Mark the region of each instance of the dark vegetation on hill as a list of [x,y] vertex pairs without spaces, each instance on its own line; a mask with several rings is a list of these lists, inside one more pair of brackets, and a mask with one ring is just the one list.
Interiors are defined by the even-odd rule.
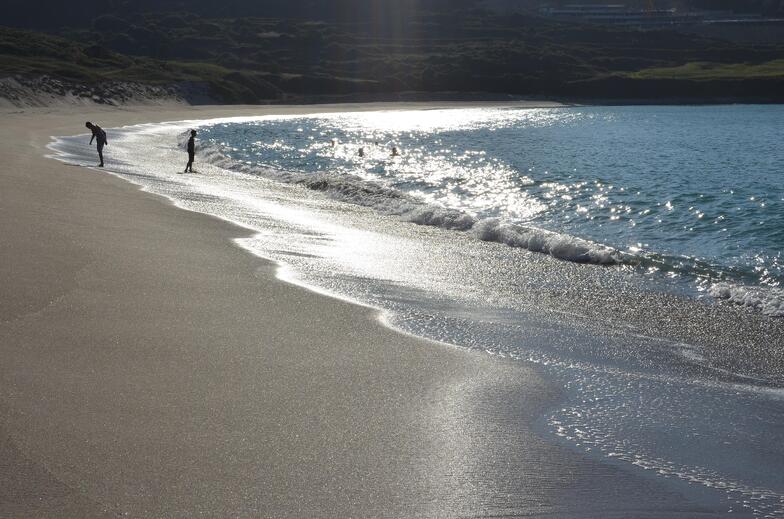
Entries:
[[652,5],[650,0],[624,0],[618,1],[594,0],[517,0],[518,5],[534,9],[543,4],[559,7],[575,4],[622,4],[634,8],[647,8],[651,6],[657,9],[664,9],[675,8],[682,11],[697,9],[719,11],[731,11],[739,13],[769,15],[774,16],[784,13],[784,2],[780,0],[653,0]]
[[[378,17],[392,18],[399,16],[406,18],[425,12],[456,12],[482,8],[483,0],[220,0],[98,0],[4,0],[1,24],[36,29],[55,29],[67,26],[78,26],[87,24],[95,17],[102,14],[116,14],[123,16],[152,12],[167,13],[188,13],[211,18],[262,17],[341,21],[368,20]],[[665,8],[722,10],[770,15],[784,15],[784,0],[654,0],[653,5],[657,8]],[[517,0],[516,5],[523,9],[536,10],[541,4],[562,5],[581,3],[594,3],[599,4],[620,3],[639,8],[650,6],[650,0],[625,0],[618,2],[603,0]]]
[[60,3],[11,0],[0,21],[37,30],[0,28],[0,74],[47,75],[79,82],[130,81],[160,85],[201,84],[213,97],[230,102],[252,102],[316,98],[315,96],[389,96],[402,92],[450,92],[598,98],[753,98],[780,100],[784,97],[784,48],[773,46],[749,46],[666,31],[640,31],[585,25],[563,24],[529,15],[499,16],[476,9],[472,0],[324,0],[210,1],[142,0],[136,1],[110,0],[97,7],[81,0]]

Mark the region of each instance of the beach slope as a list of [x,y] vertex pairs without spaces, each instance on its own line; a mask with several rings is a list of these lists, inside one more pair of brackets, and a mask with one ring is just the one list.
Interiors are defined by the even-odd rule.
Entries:
[[87,118],[106,128],[140,122],[307,110],[314,108],[242,108],[165,106],[77,113],[73,108],[41,109],[5,113],[0,128],[0,442],[0,517],[90,517],[128,515],[135,517],[246,516],[285,517],[449,517],[453,516],[684,517],[719,515],[719,505],[635,471],[600,462],[540,436],[533,426],[549,408],[558,405],[559,389],[530,366],[404,335],[383,326],[374,310],[332,299],[275,279],[276,266],[235,246],[231,240],[248,232],[226,222],[180,209],[105,172],[63,164],[44,157],[49,136],[80,133]]

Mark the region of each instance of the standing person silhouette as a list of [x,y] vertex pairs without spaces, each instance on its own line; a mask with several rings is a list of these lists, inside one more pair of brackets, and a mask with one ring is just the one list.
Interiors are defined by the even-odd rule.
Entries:
[[89,143],[91,146],[93,141],[95,138],[98,153],[100,161],[99,167],[104,167],[104,163],[102,151],[104,146],[108,144],[107,139],[106,132],[99,126],[92,123],[88,121],[85,124],[86,127],[91,130],[92,136]]
[[187,143],[188,162],[185,168],[184,172],[193,172],[192,165],[194,161],[195,155],[195,137],[197,133],[196,130],[191,130],[191,135]]

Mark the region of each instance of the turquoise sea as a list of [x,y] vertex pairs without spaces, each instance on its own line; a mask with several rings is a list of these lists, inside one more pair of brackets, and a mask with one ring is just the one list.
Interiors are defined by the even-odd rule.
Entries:
[[[562,236],[588,240],[613,250],[615,259],[648,273],[661,272],[690,281],[694,290],[705,290],[718,281],[751,288],[780,287],[784,278],[784,110],[779,106],[726,106],[718,107],[600,107],[535,110],[476,109],[462,111],[458,117],[453,111],[362,113],[217,124],[204,129],[201,139],[234,160],[280,171],[318,173],[322,189],[359,204],[372,206],[384,213],[403,213],[411,209],[408,198],[395,204],[399,192],[428,204],[464,212],[475,226],[486,219],[497,218],[499,223],[555,232]],[[387,198],[377,191],[368,192],[359,179],[391,189]],[[465,228],[470,224],[433,220],[432,224]],[[567,259],[592,261],[584,256],[561,254]],[[776,315],[784,312],[779,305],[766,309]],[[400,156],[391,158],[391,147],[398,148]]]

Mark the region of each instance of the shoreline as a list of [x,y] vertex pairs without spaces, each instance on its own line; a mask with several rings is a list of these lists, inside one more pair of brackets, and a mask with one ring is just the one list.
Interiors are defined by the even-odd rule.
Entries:
[[[198,109],[179,107],[102,110],[85,116],[70,109],[42,109],[8,115],[1,131],[8,172],[0,176],[4,243],[2,281],[7,291],[0,307],[0,352],[7,361],[0,371],[0,450],[10,461],[0,472],[0,480],[14,482],[0,499],[0,512],[54,516],[68,509],[81,516],[127,513],[143,516],[209,514],[427,516],[486,514],[627,517],[718,515],[721,511],[678,494],[671,485],[558,446],[534,432],[536,419],[558,401],[559,390],[528,364],[504,360],[402,334],[384,326],[376,311],[324,296],[278,279],[275,265],[233,245],[249,232],[222,220],[181,209],[116,177],[86,168],[73,168],[42,157],[46,135],[76,132],[85,118],[96,119],[106,127],[156,120],[191,119],[257,113],[314,113],[313,107],[207,107]],[[614,499],[601,503],[584,499],[597,493]],[[377,111],[385,102],[358,107]],[[326,104],[324,111],[347,107]]]

